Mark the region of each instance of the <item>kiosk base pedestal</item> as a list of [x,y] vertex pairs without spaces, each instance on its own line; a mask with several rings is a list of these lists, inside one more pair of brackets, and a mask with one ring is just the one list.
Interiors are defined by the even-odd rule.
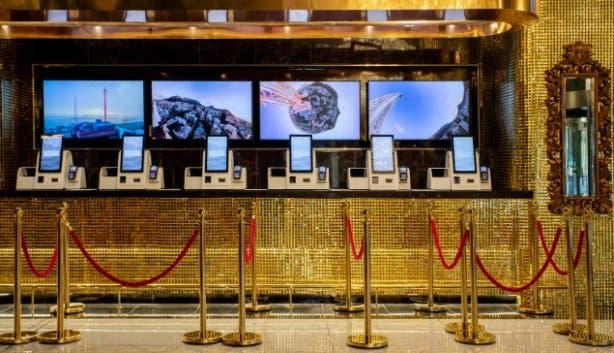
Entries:
[[0,344],[5,345],[13,345],[29,343],[37,340],[37,331],[21,331],[20,337],[15,337],[14,332],[4,334],[0,335]]
[[366,349],[372,349],[383,348],[388,346],[388,341],[386,337],[377,335],[372,335],[368,342],[364,334],[356,334],[348,337],[346,342],[349,346],[357,348]]
[[45,344],[61,344],[75,342],[80,340],[80,332],[72,330],[66,329],[64,332],[64,337],[59,338],[58,331],[52,331],[41,333],[38,337],[38,342]]
[[222,333],[215,331],[205,331],[203,336],[200,331],[193,331],[187,333],[183,335],[182,341],[187,344],[200,345],[204,345],[216,343],[220,342],[222,339]]
[[249,332],[245,332],[242,338],[240,332],[236,332],[225,335],[222,339],[222,343],[229,346],[235,346],[240,347],[257,345],[262,343],[262,337],[260,334]]

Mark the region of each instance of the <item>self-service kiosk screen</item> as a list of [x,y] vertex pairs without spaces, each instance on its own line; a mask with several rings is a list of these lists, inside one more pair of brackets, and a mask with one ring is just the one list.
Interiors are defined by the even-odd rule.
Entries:
[[373,172],[385,173],[394,172],[394,162],[393,139],[393,135],[371,135],[372,168]]
[[40,156],[39,167],[39,172],[61,172],[62,154],[62,150],[63,136],[42,136],[42,144]]
[[121,165],[120,168],[121,172],[143,172],[143,136],[123,136]]
[[472,136],[453,136],[452,138],[454,173],[476,173],[476,166],[474,145]]
[[205,155],[205,168],[206,172],[227,172],[228,168],[228,136],[207,136],[207,143]]
[[312,139],[311,135],[290,135],[290,172],[312,172],[312,156],[311,145]]

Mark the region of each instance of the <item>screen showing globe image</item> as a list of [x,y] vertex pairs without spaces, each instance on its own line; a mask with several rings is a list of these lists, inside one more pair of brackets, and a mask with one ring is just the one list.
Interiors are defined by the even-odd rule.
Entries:
[[158,140],[181,140],[204,139],[210,135],[224,135],[233,140],[251,140],[253,136],[252,125],[252,81],[152,81],[152,138]]
[[291,134],[311,134],[314,140],[360,140],[360,83],[356,81],[262,81],[260,85],[260,139],[265,140],[287,140]]
[[466,135],[470,133],[470,90],[468,81],[370,81],[367,86],[368,98],[369,135],[388,134],[393,135],[395,140],[449,140],[452,135]]

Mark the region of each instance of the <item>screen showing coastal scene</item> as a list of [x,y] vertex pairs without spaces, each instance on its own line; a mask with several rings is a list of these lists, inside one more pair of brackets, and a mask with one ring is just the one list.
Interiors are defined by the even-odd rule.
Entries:
[[393,135],[395,140],[448,140],[454,135],[465,135],[470,133],[471,121],[469,114],[470,98],[469,81],[370,81],[367,86],[368,92],[368,105],[369,135],[388,134]]
[[121,139],[124,134],[142,135],[144,131],[144,114],[143,81],[89,80],[43,80],[43,134],[62,134],[65,139]]
[[260,139],[265,140],[287,140],[291,134],[311,134],[314,140],[360,140],[360,83],[356,81],[265,81],[260,83],[259,91],[260,107]]
[[252,122],[252,81],[152,81],[152,138],[156,140],[181,140],[204,139],[210,135],[225,135],[232,140],[249,140],[253,139]]

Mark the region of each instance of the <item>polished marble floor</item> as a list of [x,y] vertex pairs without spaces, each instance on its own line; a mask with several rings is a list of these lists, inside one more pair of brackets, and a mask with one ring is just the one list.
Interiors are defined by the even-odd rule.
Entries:
[[[263,344],[246,348],[227,347],[221,344],[206,346],[194,346],[181,343],[182,333],[199,328],[197,319],[179,318],[125,318],[115,319],[90,317],[66,321],[66,328],[81,331],[82,339],[78,342],[57,346],[32,343],[25,345],[0,347],[0,353],[9,352],[33,353],[38,352],[89,352],[93,353],[104,352],[263,352],[271,353],[292,352],[360,352],[361,350],[348,347],[345,342],[348,334],[363,331],[363,320],[359,318],[350,319],[332,318],[251,318],[247,320],[247,330],[263,334]],[[471,346],[455,342],[452,335],[445,333],[444,325],[457,319],[431,318],[387,318],[373,320],[373,333],[388,336],[389,347],[375,351],[384,352],[511,352],[554,352],[558,353],[585,352],[614,352],[614,347],[600,348],[577,345],[568,341],[567,337],[552,333],[552,324],[561,321],[549,319],[485,319],[480,322],[496,336],[496,343],[488,346]],[[236,318],[213,318],[208,320],[208,328],[226,333],[236,331],[238,324]],[[30,318],[23,321],[24,329],[43,331],[55,329],[55,321],[49,318]],[[612,334],[614,330],[614,321],[601,321],[596,324],[600,332]],[[12,321],[6,317],[0,320],[0,332],[11,330]]]

